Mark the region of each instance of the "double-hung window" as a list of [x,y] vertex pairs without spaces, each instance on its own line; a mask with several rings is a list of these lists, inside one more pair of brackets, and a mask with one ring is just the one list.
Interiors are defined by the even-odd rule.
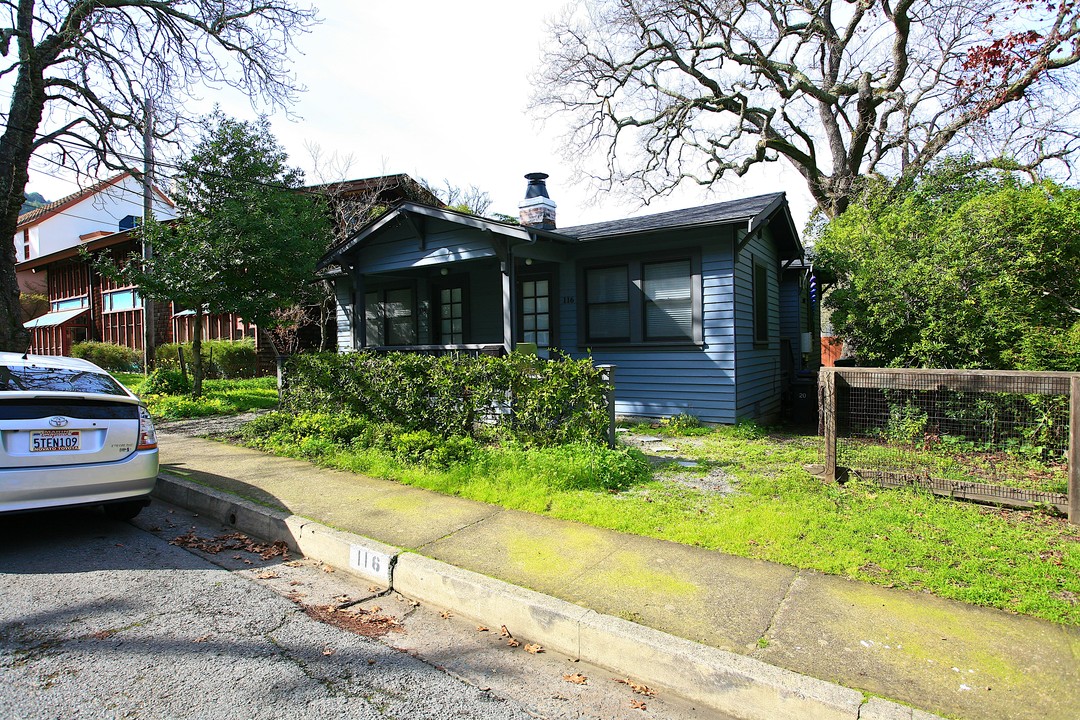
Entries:
[[701,342],[701,289],[700,262],[696,255],[650,258],[631,261],[616,265],[604,264],[585,268],[580,276],[584,284],[582,318],[584,322],[584,337],[587,344],[677,344]]

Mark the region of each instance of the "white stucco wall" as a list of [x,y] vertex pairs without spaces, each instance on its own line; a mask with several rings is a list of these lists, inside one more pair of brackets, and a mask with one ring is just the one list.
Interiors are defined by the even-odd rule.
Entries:
[[[29,228],[30,232],[30,260],[80,244],[80,236],[96,231],[118,232],[120,220],[129,215],[142,217],[143,195],[142,185],[130,176],[94,194]],[[170,219],[176,216],[176,211],[155,193],[154,212],[158,220]],[[14,238],[17,261],[23,261],[23,234],[20,230]]]

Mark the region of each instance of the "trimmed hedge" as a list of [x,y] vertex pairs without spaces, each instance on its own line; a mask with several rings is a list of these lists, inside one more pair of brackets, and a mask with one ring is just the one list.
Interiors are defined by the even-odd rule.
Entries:
[[345,354],[325,353],[295,355],[288,361],[281,407],[292,412],[339,412],[370,420],[397,425],[407,431],[429,431],[443,438],[454,436],[481,437],[496,423],[522,444],[544,446],[576,442],[600,443],[605,440],[608,420],[603,373],[588,360],[544,360],[530,355],[512,355],[505,357],[358,352]]
[[[238,379],[256,377],[257,357],[254,339],[247,338],[239,341],[219,340],[206,340],[202,343],[205,377],[217,379]],[[170,343],[158,345],[155,352],[156,367],[174,371],[181,370],[177,351],[182,349],[189,371],[193,360],[192,343],[188,342],[182,344]]]
[[141,352],[128,347],[114,344],[94,341],[85,341],[72,344],[70,352],[72,357],[84,359],[90,361],[106,370],[114,372],[127,372],[140,371],[142,364],[142,357]]

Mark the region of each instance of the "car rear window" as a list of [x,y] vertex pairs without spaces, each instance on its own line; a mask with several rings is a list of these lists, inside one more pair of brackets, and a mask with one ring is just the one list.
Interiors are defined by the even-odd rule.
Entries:
[[76,369],[32,366],[0,366],[0,391],[36,391],[90,393],[124,396],[128,393],[115,379],[108,375]]

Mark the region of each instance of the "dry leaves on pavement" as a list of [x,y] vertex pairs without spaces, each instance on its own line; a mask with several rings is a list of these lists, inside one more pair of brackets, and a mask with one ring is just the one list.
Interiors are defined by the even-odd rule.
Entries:
[[534,643],[524,645],[524,649],[531,654],[536,654],[544,652],[544,649],[541,645]]
[[633,681],[628,678],[624,679],[614,678],[614,682],[627,685],[629,687],[636,693],[648,696],[656,696],[656,691],[643,684]]
[[575,673],[571,674],[563,674],[563,680],[573,684],[582,685],[587,684],[587,677],[579,673]]
[[[225,534],[212,538],[203,538],[196,535],[194,531],[190,531],[173,539],[170,544],[211,554],[216,554],[228,550],[238,550],[257,555],[263,560],[269,560],[278,556],[288,561],[288,547],[284,542],[280,541],[268,544],[258,542],[242,533],[236,532]],[[250,562],[238,554],[232,557],[250,564]]]

